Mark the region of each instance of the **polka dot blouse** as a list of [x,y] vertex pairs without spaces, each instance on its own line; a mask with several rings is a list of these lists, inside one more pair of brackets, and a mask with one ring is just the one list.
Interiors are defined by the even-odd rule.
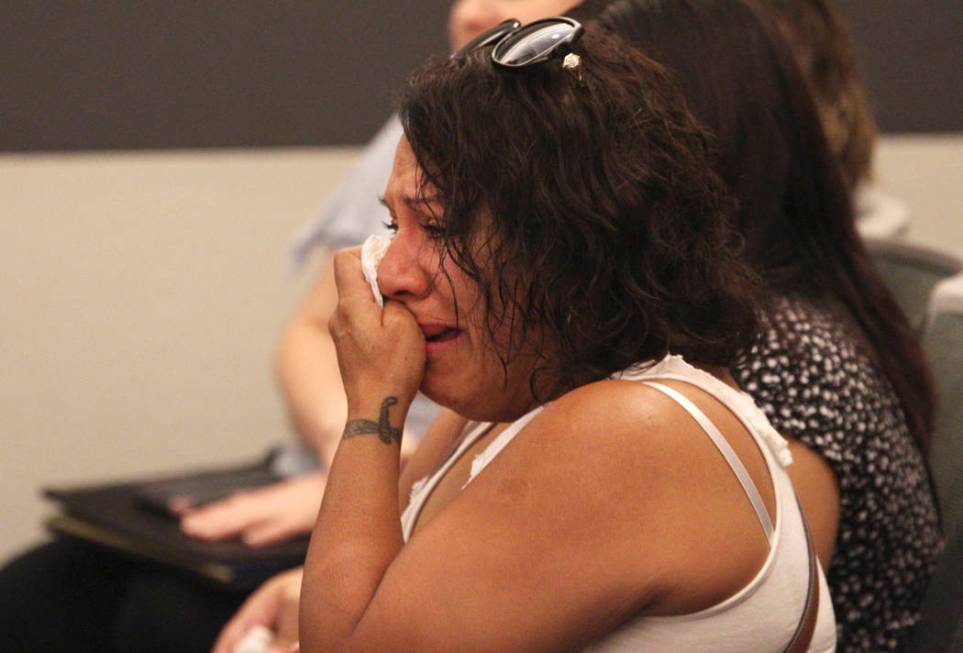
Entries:
[[838,652],[900,651],[919,617],[919,608],[941,544],[938,518],[922,456],[916,448],[894,391],[846,328],[827,311],[802,300],[785,300],[774,305],[746,363],[733,371],[738,382],[753,397],[779,432],[800,440],[818,452],[830,464],[838,479],[841,503],[838,537],[828,577],[838,625]]

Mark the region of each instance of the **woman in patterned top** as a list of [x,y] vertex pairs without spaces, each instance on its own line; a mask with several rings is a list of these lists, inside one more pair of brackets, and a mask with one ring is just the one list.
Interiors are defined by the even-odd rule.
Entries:
[[[850,194],[820,126],[819,115],[785,41],[763,10],[748,2],[725,0],[590,0],[570,14],[584,22],[592,20],[616,32],[674,72],[685,92],[691,112],[717,135],[721,172],[741,203],[738,228],[744,236],[747,254],[764,280],[771,297],[757,343],[734,375],[782,433],[793,438],[796,463],[789,470],[814,529],[838,528],[834,551],[820,551],[827,569],[838,625],[838,651],[898,651],[911,633],[940,545],[938,517],[924,458],[933,412],[933,387],[923,354],[906,320],[879,279],[855,229]],[[840,497],[813,496],[810,482],[831,469]]]

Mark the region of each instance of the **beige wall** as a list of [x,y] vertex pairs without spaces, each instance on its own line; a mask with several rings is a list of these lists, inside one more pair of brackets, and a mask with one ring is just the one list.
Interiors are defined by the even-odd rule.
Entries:
[[41,535],[38,523],[46,508],[36,493],[41,484],[94,481],[247,458],[286,436],[285,420],[272,381],[270,361],[276,337],[302,286],[286,258],[290,240],[354,160],[355,150],[270,150],[169,153],[0,157],[0,498],[0,559]]
[[[298,297],[303,279],[291,273],[286,255],[291,235],[312,215],[352,162],[355,150],[308,149],[140,154],[0,156],[0,308],[0,560],[42,535],[38,523],[47,508],[36,494],[42,484],[97,481],[246,458],[284,437],[286,429],[268,364],[282,320]],[[880,150],[878,173],[882,185],[912,207],[911,238],[963,252],[963,137],[886,138]]]
[[933,136],[891,136],[883,138],[876,156],[876,174],[881,186],[907,204],[910,210],[910,229],[907,236],[909,240],[948,250],[963,256],[963,134]]

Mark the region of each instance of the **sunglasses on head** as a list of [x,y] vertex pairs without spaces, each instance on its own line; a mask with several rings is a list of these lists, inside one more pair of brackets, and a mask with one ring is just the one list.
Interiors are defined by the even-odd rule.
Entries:
[[509,19],[481,33],[453,55],[451,58],[458,59],[479,48],[494,46],[491,55],[492,61],[497,65],[508,68],[520,68],[544,62],[569,50],[570,46],[580,38],[584,31],[582,25],[576,20],[565,17],[552,17],[536,21],[524,26],[516,19]]

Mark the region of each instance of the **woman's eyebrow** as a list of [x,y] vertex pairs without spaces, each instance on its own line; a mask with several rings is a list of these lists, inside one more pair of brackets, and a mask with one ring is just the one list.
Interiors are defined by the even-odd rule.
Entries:
[[[440,195],[434,195],[426,196],[424,195],[406,195],[401,198],[402,203],[406,206],[413,212],[427,218],[437,218],[439,215],[440,201]],[[394,209],[388,201],[385,196],[381,196],[378,201],[390,211],[394,215]]]
[[418,195],[403,196],[402,200],[405,204],[412,208],[429,206],[430,205],[439,203],[441,197],[437,194],[431,195],[416,194]]
[[[420,195],[407,195],[402,197],[401,200],[411,211],[426,218],[439,218],[438,208],[440,203],[440,196],[436,194],[427,196],[418,194]],[[388,209],[389,213],[394,217],[394,209],[392,205],[388,200],[386,195],[380,195],[378,198],[379,203]]]
[[[440,201],[440,196],[436,195],[426,196],[422,195],[402,196],[402,202],[413,209],[427,205],[436,204]],[[387,200],[385,195],[379,195],[378,200],[379,203],[387,208],[391,209],[391,206]]]

